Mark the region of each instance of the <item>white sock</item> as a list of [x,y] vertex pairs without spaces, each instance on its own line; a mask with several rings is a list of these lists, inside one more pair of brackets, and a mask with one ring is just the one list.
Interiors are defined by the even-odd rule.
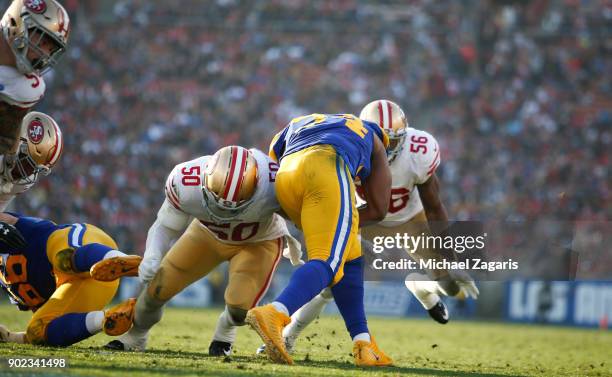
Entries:
[[88,313],[87,314],[85,319],[87,331],[91,334],[95,334],[99,333],[102,329],[103,322],[104,318],[104,311],[93,311]]
[[104,255],[103,259],[109,259],[115,257],[123,257],[128,256],[128,255],[118,250],[116,250],[112,249],[114,250],[110,250]]
[[228,312],[226,308],[219,317],[213,338],[215,340],[229,343],[233,344],[236,337],[237,327],[231,316]]
[[289,315],[289,313],[287,307],[283,304],[277,301],[272,302],[272,304],[275,308],[278,311],[284,313],[284,314]]
[[318,317],[325,307],[334,298],[327,298],[320,294],[319,294],[293,314],[291,318],[291,323],[284,328],[282,333],[283,337],[296,337],[313,321]]
[[361,334],[357,334],[354,338],[353,336],[353,342],[360,341],[372,342],[371,341],[370,334],[368,333],[359,333]]

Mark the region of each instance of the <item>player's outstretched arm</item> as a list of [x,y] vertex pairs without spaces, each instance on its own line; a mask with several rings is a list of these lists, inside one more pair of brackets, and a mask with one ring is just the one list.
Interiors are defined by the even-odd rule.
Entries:
[[387,213],[391,189],[391,173],[389,168],[385,150],[382,141],[378,138],[374,136],[374,145],[372,154],[371,169],[371,173],[362,184],[364,194],[364,198],[367,204],[359,208],[360,223],[360,227],[374,224],[383,220]]
[[173,244],[180,236],[186,228],[190,217],[176,209],[166,200],[160,209],[156,220],[149,229],[146,242],[146,247],[143,259],[139,267],[139,279],[145,283],[153,279],[163,258]]
[[10,343],[25,344],[26,342],[25,332],[13,332],[3,325],[0,324],[0,343]]

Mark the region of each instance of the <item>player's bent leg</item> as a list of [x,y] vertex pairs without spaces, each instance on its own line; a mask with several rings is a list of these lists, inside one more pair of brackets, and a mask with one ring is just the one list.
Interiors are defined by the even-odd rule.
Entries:
[[297,339],[303,330],[319,316],[327,304],[333,301],[333,295],[330,289],[326,287],[319,295],[315,296],[312,300],[302,307],[291,316],[291,323],[284,328],[282,333],[288,352],[292,352]]
[[59,346],[67,346],[87,338],[101,331],[103,326],[104,316],[103,308],[111,301],[118,287],[118,282],[98,282],[92,279],[73,279],[59,286],[48,301],[34,314],[28,325],[26,332],[26,337],[29,343],[35,344]]
[[[225,349],[234,342],[235,338],[236,327],[245,324],[246,315],[248,310],[254,307],[265,294],[269,286],[282,255],[283,239],[279,238],[272,240],[264,241],[243,246],[240,251],[231,258],[229,268],[229,279],[225,294],[225,298],[227,315],[220,317],[211,347],[221,346]],[[223,354],[219,352],[208,352],[219,356]],[[218,344],[221,342],[226,344]]]
[[[354,201],[355,189],[346,164],[331,146],[315,146],[284,157],[276,178],[277,196],[281,205],[286,213],[292,213],[294,222],[303,228],[309,261],[294,272],[288,285],[272,304],[250,310],[246,320],[261,336],[266,346],[265,351],[273,361],[290,364],[293,362],[287,351],[282,338],[282,328],[291,321],[289,316],[317,295],[334,281],[338,281],[342,275],[342,266],[346,258],[345,251],[348,239],[357,232],[358,218]],[[299,218],[294,220],[295,214],[299,212]],[[304,180],[304,175],[310,179]]]
[[354,361],[357,366],[386,366],[392,364],[392,360],[380,350],[370,333],[368,328],[363,301],[364,290],[363,283],[363,259],[360,257],[346,262],[344,266],[344,277],[335,285],[331,289],[336,303],[354,343],[353,348]]
[[[134,318],[132,327],[124,336],[106,345],[109,349],[145,351],[149,329],[161,320],[164,304],[189,285],[207,274],[225,259],[218,253],[218,243],[210,233],[200,227],[197,221],[193,221],[185,232],[177,241],[163,259],[159,269],[153,279],[141,293],[136,301]],[[201,250],[208,250],[204,255]]]
[[446,324],[450,318],[448,310],[439,295],[439,289],[438,282],[429,280],[429,279],[426,275],[418,273],[411,273],[406,277],[405,284],[406,286],[415,297],[428,312],[431,318],[437,322],[442,324]]
[[103,259],[91,266],[90,271],[92,278],[99,281],[112,281],[125,276],[138,276],[138,268],[142,260],[142,257],[134,255],[126,255],[113,249],[109,254],[115,253],[120,253],[124,255],[110,256],[105,256]]
[[[296,311],[291,317],[291,323],[284,327],[282,334],[283,340],[288,353],[293,353],[295,343],[304,329],[318,317],[328,303],[333,302],[333,296],[329,288],[325,288],[320,294],[316,296],[309,302]],[[256,354],[261,354],[265,352],[265,344],[256,349]]]

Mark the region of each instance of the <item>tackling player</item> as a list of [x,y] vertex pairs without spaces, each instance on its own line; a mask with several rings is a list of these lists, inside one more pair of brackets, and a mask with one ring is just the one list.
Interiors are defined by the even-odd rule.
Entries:
[[177,165],[170,174],[165,185],[165,200],[158,212],[157,219],[148,231],[144,259],[140,267],[139,278],[148,284],[138,298],[133,326],[127,334],[108,344],[107,348],[123,350],[144,350],[150,328],[161,320],[164,304],[189,285],[205,276],[222,262],[229,261],[229,280],[225,292],[226,307],[221,315],[208,352],[214,356],[229,354],[236,335],[237,326],[243,325],[248,310],[256,305],[265,293],[280,259],[283,247],[283,238],[288,232],[285,222],[276,212],[279,208],[274,187],[278,165],[262,152],[237,146],[226,146],[211,156],[205,156]]
[[[360,119],[378,124],[389,137],[390,145],[386,152],[392,177],[391,195],[388,207],[388,212],[383,221],[375,225],[362,228],[361,237],[370,241],[374,236],[393,236],[397,234],[419,235],[424,233],[429,235],[428,220],[441,227],[447,224],[448,216],[439,194],[439,182],[435,172],[440,163],[440,150],[435,138],[427,132],[415,129],[410,127],[402,109],[396,103],[386,100],[376,100],[365,106],[360,113]],[[450,274],[445,270],[432,270],[428,272],[433,281],[428,281],[426,276],[415,274],[405,283],[434,320],[440,323],[448,323],[449,316],[446,307],[440,298],[440,294],[453,296],[477,298],[479,292],[472,279],[466,274]],[[291,352],[298,337],[305,327],[313,321],[333,298],[329,289],[325,289],[316,297],[297,311],[291,318],[291,323],[283,329],[283,336],[287,350]],[[409,255],[416,260],[441,258],[434,250],[420,248]],[[265,349],[263,345],[257,352],[261,353]]]
[[[0,21],[0,28],[2,32],[0,39],[0,156],[13,150],[18,138],[20,124],[26,113],[44,96],[45,84],[42,74],[54,66],[66,50],[70,27],[69,16],[63,7],[55,0],[13,0]],[[24,238],[8,225],[0,223],[4,231],[0,235],[0,240],[10,243],[18,242],[14,246],[25,246],[21,239]]]
[[[61,154],[63,147],[63,140],[62,133],[56,122],[48,115],[38,112],[29,112],[22,121],[19,142],[16,147],[16,151],[0,156],[0,211],[4,211],[15,196],[23,193],[30,189],[37,181],[40,174],[47,175],[56,164]],[[25,241],[20,233],[12,225],[0,222],[0,228],[3,232],[0,239],[6,246],[14,248],[25,248]]]
[[0,22],[0,26],[3,35],[0,39],[0,155],[9,152],[17,140],[19,127],[22,119],[31,107],[37,103],[44,95],[45,85],[42,74],[54,66],[66,50],[70,27],[69,16],[63,7],[55,0],[14,0],[4,14]]
[[[120,252],[111,237],[93,225],[81,223],[59,225],[47,220],[0,212],[0,220],[17,228],[26,237],[26,247],[16,249],[3,245],[0,257],[0,284],[7,292],[12,302],[22,310],[30,310],[34,312],[25,332],[12,332],[0,325],[0,341],[41,345],[68,346],[102,331],[109,335],[119,335],[128,330],[132,319],[135,299],[131,299],[108,310],[102,310],[113,298],[119,284],[118,280],[113,281],[108,268],[116,265],[107,263],[117,257],[126,257],[125,253]],[[125,275],[136,275],[140,257],[132,255],[130,272]]]
[[[337,305],[353,340],[353,354],[357,366],[382,366],[392,364],[392,360],[379,349],[369,332],[363,304],[363,265],[357,227],[381,221],[387,212],[391,179],[385,151],[389,139],[376,124],[362,120],[350,114],[313,114],[294,119],[272,140],[269,156],[280,162],[276,183],[277,197],[284,212],[303,231],[309,260],[294,272],[287,287],[271,304],[252,309],[248,312],[246,320],[265,342],[267,355],[275,362],[292,364],[293,360],[287,352],[280,332],[290,321],[290,315],[320,293],[322,289],[330,286]],[[362,180],[367,206],[356,209],[354,180],[357,176]]]
[[24,117],[21,127],[19,140],[15,153],[7,154],[0,156],[0,211],[4,211],[15,197],[29,190],[38,180],[41,174],[48,175],[59,159],[63,149],[63,136],[59,127],[52,117],[46,114],[38,112],[30,112]]

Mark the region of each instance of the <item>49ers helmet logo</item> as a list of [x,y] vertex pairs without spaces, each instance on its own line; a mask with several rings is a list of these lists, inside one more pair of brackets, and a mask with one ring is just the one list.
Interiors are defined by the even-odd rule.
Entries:
[[32,12],[37,14],[41,14],[45,12],[47,8],[47,6],[45,0],[26,0],[24,3],[25,7]]
[[42,141],[44,134],[44,129],[43,125],[40,121],[35,119],[28,125],[28,135],[29,141],[33,143],[34,144],[38,144]]

